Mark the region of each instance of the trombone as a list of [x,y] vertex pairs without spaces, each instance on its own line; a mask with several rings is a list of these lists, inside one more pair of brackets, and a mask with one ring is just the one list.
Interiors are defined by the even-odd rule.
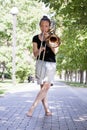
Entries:
[[59,46],[60,44],[60,39],[57,35],[56,33],[55,35],[55,30],[56,30],[55,26],[55,22],[53,21],[51,21],[51,26],[48,32],[49,36],[47,37],[45,41],[46,41],[47,46],[55,48]]

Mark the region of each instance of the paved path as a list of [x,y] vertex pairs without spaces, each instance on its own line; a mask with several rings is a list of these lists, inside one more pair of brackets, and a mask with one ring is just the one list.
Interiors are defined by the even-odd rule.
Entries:
[[87,130],[87,88],[72,88],[68,86],[63,83],[59,82],[55,82],[55,85],[51,87],[51,88],[48,93],[49,104],[50,108],[53,113],[53,115],[49,117],[45,116],[43,107],[41,103],[36,108],[32,117],[27,117],[26,114],[34,99],[39,90],[39,86],[38,86],[34,83],[25,83],[21,85],[17,85],[17,86],[13,88],[13,86],[9,86],[10,90],[10,93],[7,93],[5,96],[1,97],[0,98],[0,130]]

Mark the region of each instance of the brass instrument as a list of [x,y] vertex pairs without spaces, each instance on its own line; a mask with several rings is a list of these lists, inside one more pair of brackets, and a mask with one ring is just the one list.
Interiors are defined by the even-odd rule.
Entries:
[[46,44],[50,47],[56,48],[57,47],[60,45],[60,39],[55,33],[55,27],[54,23],[52,23],[51,28],[48,32],[49,35],[46,39]]

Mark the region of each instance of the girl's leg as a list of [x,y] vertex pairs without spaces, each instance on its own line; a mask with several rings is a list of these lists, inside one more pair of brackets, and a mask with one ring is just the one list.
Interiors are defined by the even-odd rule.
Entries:
[[[42,99],[42,103],[44,107],[45,111],[45,115],[49,116],[52,115],[52,114],[49,109],[47,98],[46,96]],[[44,85],[41,85],[41,90],[43,86]]]
[[43,86],[37,96],[35,100],[27,114],[27,116],[32,116],[34,110],[40,101],[44,99],[47,93],[49,88],[50,88],[50,84],[46,82],[45,82]]

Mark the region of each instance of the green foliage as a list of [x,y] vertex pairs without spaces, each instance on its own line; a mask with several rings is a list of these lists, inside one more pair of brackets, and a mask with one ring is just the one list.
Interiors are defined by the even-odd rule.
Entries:
[[76,82],[66,82],[67,85],[74,87],[87,88],[87,85],[82,83],[83,84]]
[[87,25],[87,1],[85,0],[66,0],[68,1],[62,0],[53,0],[55,1],[51,0],[40,0],[43,1],[45,3],[51,7],[49,8],[53,8],[56,12],[56,15],[61,16],[62,16],[63,20],[63,22],[64,24],[68,22],[68,23],[71,22],[73,22],[71,23],[78,25],[76,24]]
[[0,95],[4,94],[4,90],[0,90]]
[[7,0],[0,0],[0,20],[0,62],[3,62],[4,60],[6,67],[6,73],[12,74],[12,33],[13,25],[12,27],[13,17],[10,12],[11,8],[15,6],[17,7],[19,11],[17,17],[16,34],[16,70],[17,78],[20,79],[20,82],[23,82],[26,78],[29,72],[34,74],[34,59],[32,55],[32,37],[37,33],[39,33],[39,21],[43,14],[49,14],[49,10],[45,8],[44,4],[41,2],[38,3],[38,1],[32,0],[33,1],[27,0]]
[[23,83],[26,78],[27,73],[26,75],[27,71],[26,69],[21,67],[21,69],[20,67],[18,71],[16,71],[16,77],[17,75],[18,82]]
[[61,38],[61,42],[62,42],[61,46],[59,47],[59,51],[57,55],[57,70],[61,71],[62,70],[75,70],[79,69],[83,70],[87,70],[87,36],[87,1],[85,0],[66,0],[68,1],[62,0],[41,0],[47,4],[49,4],[50,7],[54,9],[56,13],[55,14],[55,18],[57,22],[56,21],[57,27],[57,31]]
[[16,70],[16,76],[18,80],[18,82],[23,82],[28,78],[29,74],[32,74],[33,76],[34,72],[34,63],[30,64],[29,63],[29,62],[25,60],[23,62],[22,58],[23,60],[22,56],[25,56],[23,55],[22,54],[20,59],[18,59]]
[[[16,0],[0,0],[0,28],[0,62],[1,62],[5,61],[6,65],[6,71],[9,73],[13,72],[12,71],[12,16],[10,13],[10,11],[13,6],[17,6],[19,11],[18,15],[17,16],[17,26],[16,30],[17,32],[16,53],[16,63],[17,77],[23,80],[27,77],[28,73],[30,74],[34,74],[34,59],[32,55],[32,38],[34,34],[39,33],[38,27],[39,29],[39,21],[43,14],[47,14],[51,16],[52,17],[53,16],[56,22],[56,32],[59,36],[61,39],[61,46],[59,47],[59,51],[57,55],[57,71],[61,72],[61,70],[65,69],[65,70],[69,69],[70,70],[75,70],[79,69],[83,70],[87,70],[87,0],[66,0],[68,1],[62,0],[39,0],[39,2],[34,0],[31,1],[27,0],[20,0],[22,1]],[[41,1],[42,1],[48,6],[52,9],[49,11],[48,7],[46,9],[44,5]],[[24,75],[24,79],[22,79],[23,74]]]

